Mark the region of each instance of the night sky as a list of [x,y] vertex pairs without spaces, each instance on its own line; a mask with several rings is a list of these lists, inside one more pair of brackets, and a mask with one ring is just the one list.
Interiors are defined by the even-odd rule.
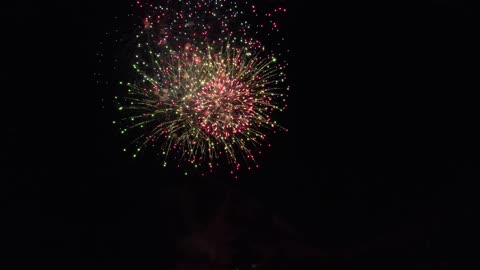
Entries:
[[[288,111],[279,118],[289,129],[288,133],[278,134],[271,139],[272,146],[260,160],[261,167],[253,172],[241,173],[238,180],[216,175],[204,177],[187,176],[174,167],[162,168],[161,160],[147,155],[135,160],[122,152],[125,142],[111,123],[115,114],[111,101],[114,94],[97,84],[94,73],[110,74],[104,65],[98,65],[99,43],[114,26],[112,18],[130,12],[130,2],[125,0],[118,4],[96,1],[43,1],[23,0],[1,4],[2,48],[2,138],[0,187],[2,231],[0,242],[7,250],[0,264],[74,267],[117,267],[175,269],[185,260],[199,264],[190,269],[225,269],[221,268],[201,268],[206,258],[192,259],[180,251],[179,243],[211,222],[227,198],[234,197],[238,221],[232,221],[250,240],[236,245],[235,265],[245,270],[260,259],[247,255],[251,245],[269,231],[272,235],[265,241],[272,250],[279,250],[262,269],[356,269],[367,267],[378,269],[465,269],[456,264],[468,264],[474,255],[472,248],[474,181],[480,178],[478,134],[478,99],[474,97],[479,85],[474,78],[475,27],[479,13],[466,1],[432,0],[423,5],[390,0],[367,4],[360,1],[322,1],[314,6],[312,1],[263,1],[260,5],[271,6],[286,5],[289,10],[285,23],[290,51],[288,76],[291,87]],[[186,219],[195,220],[195,226],[185,224]],[[276,229],[286,223],[291,230]],[[292,249],[306,253],[294,256]]]

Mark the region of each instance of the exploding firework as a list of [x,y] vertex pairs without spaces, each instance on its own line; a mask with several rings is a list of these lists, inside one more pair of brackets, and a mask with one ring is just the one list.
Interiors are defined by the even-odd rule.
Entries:
[[[125,115],[121,122],[121,133],[136,133],[133,144],[138,153],[150,145],[164,156],[164,167],[171,160],[209,170],[227,165],[232,174],[243,166],[249,169],[256,164],[255,158],[267,142],[267,135],[283,129],[272,117],[276,112],[285,109],[287,93],[285,62],[279,60],[281,54],[276,54],[260,40],[259,36],[269,36],[265,26],[268,22],[271,30],[279,31],[271,13],[264,14],[268,21],[264,24],[252,24],[246,19],[259,17],[254,6],[243,1],[205,1],[179,1],[176,6],[168,1],[161,5],[137,3],[148,11],[136,36],[135,62],[132,66],[137,78],[125,83],[129,92],[118,99],[119,108]],[[273,11],[280,13],[287,11],[281,7]]]

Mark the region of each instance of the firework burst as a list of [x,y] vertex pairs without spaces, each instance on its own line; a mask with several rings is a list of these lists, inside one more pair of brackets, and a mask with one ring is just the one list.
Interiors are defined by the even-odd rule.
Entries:
[[137,35],[135,54],[136,61],[133,65],[137,79],[123,84],[127,86],[128,93],[119,99],[119,110],[125,113],[121,123],[122,133],[136,133],[133,144],[138,153],[150,145],[165,157],[164,166],[171,160],[210,170],[228,165],[232,174],[243,166],[249,168],[256,166],[255,158],[267,141],[267,135],[280,130],[285,130],[271,118],[275,111],[285,110],[286,87],[285,61],[278,61],[278,56],[271,51],[256,37],[260,30],[251,33],[246,30],[265,28],[260,24],[255,28],[246,20],[240,19],[245,11],[256,12],[251,5],[243,6],[247,2],[233,1],[186,1],[174,9],[171,5],[159,6],[148,4],[138,4],[148,7],[149,14],[145,17]]

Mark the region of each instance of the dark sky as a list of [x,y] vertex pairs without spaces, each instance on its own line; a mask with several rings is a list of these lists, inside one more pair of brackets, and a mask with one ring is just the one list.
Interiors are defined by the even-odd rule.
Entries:
[[[473,216],[474,180],[479,179],[478,140],[478,103],[474,96],[478,86],[474,76],[474,36],[478,13],[467,1],[432,0],[424,5],[395,1],[380,1],[366,5],[361,1],[322,1],[314,6],[311,1],[288,1],[288,45],[291,51],[289,73],[291,87],[290,108],[282,118],[291,131],[273,138],[273,148],[261,159],[262,167],[253,173],[242,175],[239,181],[212,176],[204,178],[185,177],[176,168],[160,169],[160,161],[146,157],[133,161],[121,152],[123,142],[111,125],[112,115],[108,101],[111,95],[96,84],[93,74],[99,70],[96,55],[99,43],[113,26],[112,17],[128,12],[129,3],[109,4],[98,1],[26,1],[2,3],[2,127],[4,137],[1,155],[0,190],[2,223],[7,225],[0,237],[0,243],[6,246],[13,261],[21,264],[103,266],[154,264],[161,270],[163,261],[168,264],[174,251],[168,247],[175,240],[175,233],[167,233],[178,213],[169,206],[170,190],[192,182],[200,194],[215,194],[215,186],[226,185],[280,215],[327,255],[314,260],[325,269],[345,269],[377,265],[386,269],[458,269],[454,264],[468,261],[473,252],[470,247],[471,220]],[[266,1],[267,5],[285,5],[284,1]],[[216,201],[206,199],[204,209]]]

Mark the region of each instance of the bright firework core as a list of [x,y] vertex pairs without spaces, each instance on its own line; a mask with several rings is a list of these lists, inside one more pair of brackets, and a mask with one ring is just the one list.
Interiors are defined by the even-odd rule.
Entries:
[[266,97],[261,97],[262,88],[258,89],[262,82],[257,82],[255,76],[245,69],[251,67],[241,65],[248,63],[241,53],[225,57],[218,55],[208,55],[202,58],[197,52],[191,56],[187,53],[178,58],[178,71],[184,74],[178,81],[174,81],[177,88],[182,87],[181,91],[184,95],[176,112],[182,117],[195,117],[189,123],[200,129],[207,135],[224,139],[229,138],[238,133],[247,132],[251,122],[256,120],[255,107],[267,102]]
[[222,72],[217,77],[206,83],[203,89],[199,92],[198,97],[195,103],[194,111],[199,112],[199,121],[202,128],[208,133],[216,137],[229,137],[238,132],[243,132],[248,128],[249,120],[252,116],[253,106],[252,98],[249,96],[250,92],[242,83],[235,79],[229,78]]

